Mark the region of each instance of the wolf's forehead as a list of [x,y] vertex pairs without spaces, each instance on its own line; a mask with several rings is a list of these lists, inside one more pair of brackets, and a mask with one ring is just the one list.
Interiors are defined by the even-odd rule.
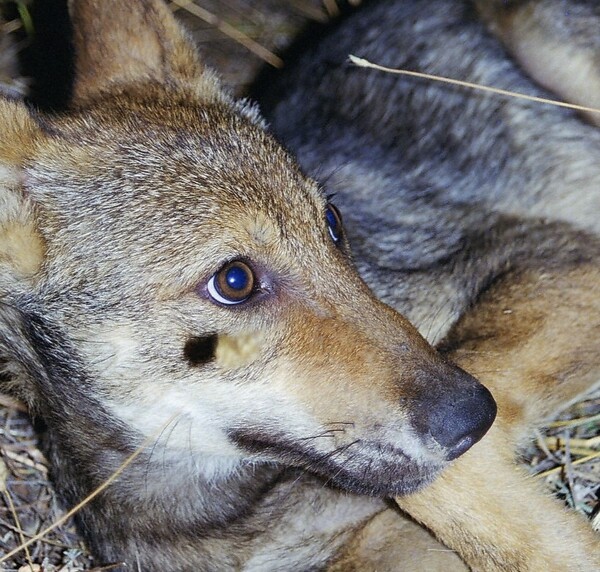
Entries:
[[191,128],[167,129],[155,123],[156,133],[150,128],[107,141],[104,133],[96,142],[88,131],[85,141],[63,139],[31,168],[28,179],[30,193],[40,206],[40,225],[50,244],[69,258],[81,261],[82,268],[101,260],[94,272],[138,271],[149,269],[171,275],[180,267],[186,267],[193,274],[199,269],[240,254],[283,254],[296,245],[318,240],[323,234],[325,200],[316,184],[304,177],[290,157],[261,130],[241,122],[240,132],[231,136],[219,129],[204,134]]
[[323,202],[315,185],[304,177],[291,157],[258,125],[238,114],[219,110],[191,110],[185,107],[166,108],[163,113],[153,107],[141,110],[120,109],[109,122],[95,112],[80,117],[76,128],[61,125],[47,156],[41,158],[35,168],[37,179],[44,183],[41,188],[53,187],[50,194],[68,201],[101,202],[108,207],[132,209],[141,204],[169,217],[188,212],[197,215],[209,213],[216,208],[228,210],[255,208],[274,212],[286,202],[296,211],[302,211],[305,205]]

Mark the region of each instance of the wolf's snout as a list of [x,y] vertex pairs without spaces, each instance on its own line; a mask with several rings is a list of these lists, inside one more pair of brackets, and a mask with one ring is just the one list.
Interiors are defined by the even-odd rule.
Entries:
[[452,368],[451,373],[442,376],[429,374],[420,380],[419,386],[422,392],[416,400],[411,410],[413,424],[422,436],[430,437],[446,450],[446,459],[451,460],[463,454],[473,445],[482,438],[491,426],[496,416],[496,404],[490,392],[474,378],[458,368]]

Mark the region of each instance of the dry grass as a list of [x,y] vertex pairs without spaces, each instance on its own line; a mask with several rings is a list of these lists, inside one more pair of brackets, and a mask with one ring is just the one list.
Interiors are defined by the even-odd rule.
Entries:
[[[172,7],[192,31],[206,62],[220,71],[226,83],[238,94],[243,92],[261,65],[288,43],[307,19],[324,20],[337,8],[333,0],[195,0],[199,10],[185,0],[177,0]],[[58,505],[49,481],[47,461],[37,447],[36,434],[22,406],[0,395],[0,556],[9,552],[57,521],[65,513]],[[551,489],[568,504],[592,519],[596,529],[600,529],[600,391],[567,409],[523,454],[523,463],[536,477],[545,479]],[[0,570],[20,570],[24,572],[74,572],[84,570],[98,570],[80,542],[71,522],[67,522],[7,561],[0,563]],[[0,87],[12,93],[24,93],[27,83],[19,76],[14,63],[14,54],[19,48],[7,35],[24,24],[18,19],[0,26]],[[260,46],[264,50],[248,49],[247,45]],[[241,37],[246,46],[239,43]]]
[[524,453],[524,460],[532,474],[539,478],[544,479],[551,490],[568,504],[592,520],[594,528],[600,531],[600,392],[596,391],[567,410],[543,432],[539,432],[535,441]]
[[[0,399],[0,554],[6,554],[55,522],[62,514],[49,481],[47,461],[37,447],[37,438],[29,419],[20,406],[12,404],[6,399]],[[36,569],[34,564],[41,565],[44,572],[64,571],[64,572],[88,569],[90,563],[71,522],[58,528],[8,562],[3,562],[1,570],[21,569],[25,572]]]
[[196,0],[172,0],[170,4],[172,9],[192,33],[205,62],[218,71],[225,84],[237,94],[242,95],[262,65],[268,62],[279,66],[283,63],[275,54],[280,53],[308,20],[325,21],[328,17],[328,9],[332,10],[332,0]]

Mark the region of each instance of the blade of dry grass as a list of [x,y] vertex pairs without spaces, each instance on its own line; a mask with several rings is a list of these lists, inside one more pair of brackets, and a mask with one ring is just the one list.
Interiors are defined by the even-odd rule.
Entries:
[[80,502],[68,511],[51,525],[47,527],[39,533],[4,556],[0,558],[0,563],[4,562],[22,550],[26,550],[33,543],[41,539],[53,530],[67,521],[94,498],[111,485],[140,454],[145,451],[148,446],[156,440],[166,427],[168,427],[178,415],[172,415],[160,429],[145,439],[139,447],[130,455],[125,460],[100,486],[93,491]]
[[353,55],[349,55],[349,59],[355,66],[382,71],[388,73],[413,77],[430,81],[443,83],[489,93],[497,95],[520,99],[541,104],[558,106],[582,112],[600,114],[600,109],[573,104],[562,101],[528,95],[516,92],[493,87],[426,73],[407,70],[390,68],[373,63],[365,59],[357,57]]
[[171,0],[171,4],[186,10],[198,18],[215,27],[224,34],[245,47],[257,56],[274,67],[279,68],[283,66],[283,60],[242,32],[230,24],[204,8],[197,5],[191,0]]

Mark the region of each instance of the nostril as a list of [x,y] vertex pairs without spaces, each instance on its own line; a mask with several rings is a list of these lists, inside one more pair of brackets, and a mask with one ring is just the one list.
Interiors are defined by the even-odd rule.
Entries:
[[452,460],[460,456],[473,446],[479,439],[471,435],[467,435],[460,439],[460,441],[450,448],[449,448],[445,458],[448,460]]
[[424,436],[430,436],[446,450],[446,459],[451,460],[457,458],[482,438],[491,426],[496,416],[496,404],[490,392],[472,377],[459,370],[462,375],[456,384],[446,383],[442,392],[430,392],[426,397],[422,397],[412,412],[413,425]]

